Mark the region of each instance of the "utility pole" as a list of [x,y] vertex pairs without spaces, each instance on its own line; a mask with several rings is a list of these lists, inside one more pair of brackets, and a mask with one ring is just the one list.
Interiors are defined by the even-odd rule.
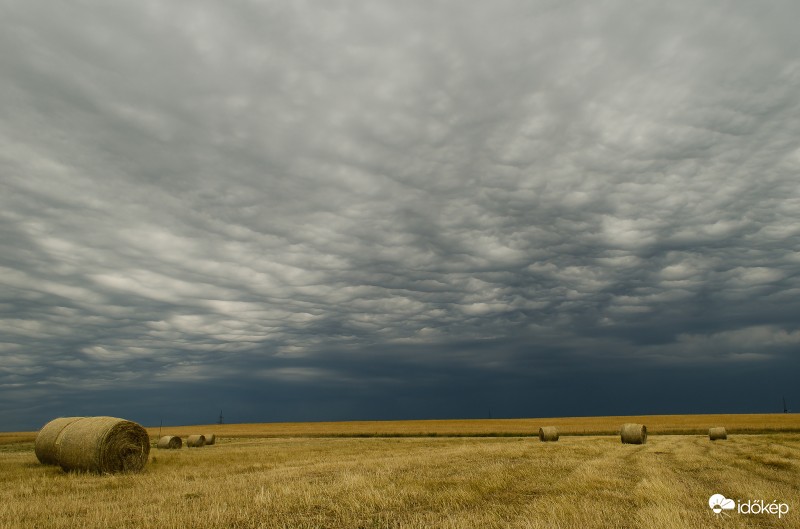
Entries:
[[784,413],[788,413],[788,409],[786,403],[785,396],[783,396],[783,411]]
[[222,425],[223,423],[224,418],[222,412],[222,410],[220,410],[219,418],[218,420],[218,424]]

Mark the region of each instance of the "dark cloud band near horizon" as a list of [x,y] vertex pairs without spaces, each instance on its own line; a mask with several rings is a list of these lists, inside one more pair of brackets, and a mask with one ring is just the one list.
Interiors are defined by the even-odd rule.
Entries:
[[800,37],[793,26],[800,9],[795,2],[626,3],[618,2],[291,2],[86,2],[46,5],[12,0],[0,3],[0,411],[1,429],[32,429],[58,414],[122,414],[143,422],[211,422],[222,407],[243,421],[464,417],[536,416],[692,412],[780,411],[781,396],[800,405],[796,381],[800,368]]

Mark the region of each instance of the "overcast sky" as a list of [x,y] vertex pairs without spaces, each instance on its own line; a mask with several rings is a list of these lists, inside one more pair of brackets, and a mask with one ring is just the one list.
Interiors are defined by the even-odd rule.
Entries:
[[221,408],[229,422],[781,411],[781,397],[800,410],[800,130],[800,3],[793,1],[628,2],[500,1],[99,1],[47,2],[1,0],[0,16],[0,430],[34,429],[58,415],[115,415],[150,424],[214,423]]

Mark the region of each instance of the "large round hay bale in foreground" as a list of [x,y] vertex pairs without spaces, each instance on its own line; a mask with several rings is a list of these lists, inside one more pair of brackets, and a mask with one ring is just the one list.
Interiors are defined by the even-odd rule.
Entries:
[[620,433],[622,444],[644,444],[647,440],[647,431],[646,426],[639,424],[631,423],[627,423],[622,425]]
[[205,446],[213,445],[215,444],[216,438],[215,434],[204,434],[205,442]]
[[58,465],[56,445],[56,440],[66,426],[84,417],[63,417],[54,419],[44,425],[37,435],[35,442],[35,454],[40,463],[45,464]]
[[545,442],[551,442],[558,441],[559,435],[557,428],[552,426],[548,427],[540,427],[539,432],[539,437],[540,441]]
[[100,473],[135,472],[142,470],[148,459],[150,448],[150,440],[147,431],[137,423],[118,418],[101,416],[81,418],[64,428],[56,442],[58,464],[66,471],[83,471]]
[[161,437],[157,444],[157,448],[162,449],[180,449],[182,446],[182,441],[180,437],[168,435]]
[[205,445],[205,435],[190,435],[187,439],[187,447],[201,447]]
[[711,441],[720,440],[727,440],[727,433],[725,427],[713,427],[709,429],[709,437]]

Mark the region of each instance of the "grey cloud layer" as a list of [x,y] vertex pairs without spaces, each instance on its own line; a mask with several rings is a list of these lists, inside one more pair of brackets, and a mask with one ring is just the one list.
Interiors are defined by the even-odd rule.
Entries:
[[256,375],[267,379],[350,382],[381,362],[463,367],[499,372],[567,368],[577,362],[688,365],[711,362],[774,362],[793,354],[798,344],[800,117],[800,41],[790,23],[800,12],[793,2],[756,6],[749,3],[675,4],[571,3],[337,2],[243,3],[194,2],[89,3],[68,7],[5,1],[0,19],[2,212],[0,391],[26,396],[41,386],[152,384]]

